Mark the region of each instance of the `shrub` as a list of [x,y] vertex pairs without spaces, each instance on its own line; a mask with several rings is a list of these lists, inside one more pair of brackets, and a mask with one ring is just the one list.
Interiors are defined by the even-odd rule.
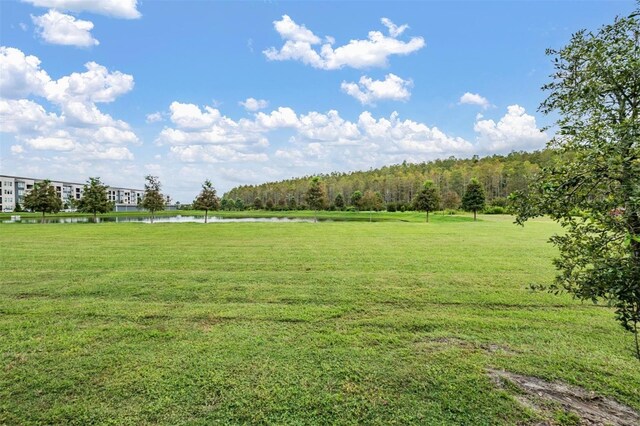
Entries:
[[386,208],[387,212],[396,212],[397,210],[397,204],[393,202],[389,202],[391,203],[387,203]]

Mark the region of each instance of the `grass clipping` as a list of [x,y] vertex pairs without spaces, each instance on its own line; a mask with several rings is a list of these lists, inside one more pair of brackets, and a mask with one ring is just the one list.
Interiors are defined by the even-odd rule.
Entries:
[[577,387],[571,386],[561,383],[551,383],[538,378],[520,375],[500,370],[489,370],[488,373],[498,388],[514,391],[518,394],[516,398],[521,404],[541,414],[549,414],[550,408],[559,405],[566,413],[572,413],[576,421],[574,424],[585,425],[640,426],[640,414],[631,408],[620,404],[615,401]]

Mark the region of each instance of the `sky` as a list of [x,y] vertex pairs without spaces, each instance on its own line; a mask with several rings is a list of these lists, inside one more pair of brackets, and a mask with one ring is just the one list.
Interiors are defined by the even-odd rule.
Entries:
[[192,201],[204,180],[210,178],[220,195],[236,186],[337,171],[365,170],[391,164],[428,161],[439,158],[480,156],[543,148],[553,132],[553,118],[536,111],[547,95],[540,89],[552,73],[551,58],[545,55],[546,48],[562,48],[579,29],[593,30],[635,10],[635,1],[350,1],[272,1],[0,0],[0,174],[81,182],[98,175],[107,185],[143,188],[145,175],[159,176],[164,192],[183,204]]

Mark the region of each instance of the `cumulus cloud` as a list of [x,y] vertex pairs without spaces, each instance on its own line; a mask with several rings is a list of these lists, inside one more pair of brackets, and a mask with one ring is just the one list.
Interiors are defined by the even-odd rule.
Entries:
[[260,99],[260,100],[250,97],[251,98],[247,98],[244,102],[239,102],[239,105],[243,106],[247,111],[254,112],[264,108],[268,107],[268,101]]
[[25,55],[21,50],[14,48],[2,46],[0,49],[0,97],[15,99],[30,95],[44,95],[46,83],[50,82],[50,78],[46,71],[40,69],[40,61],[36,56],[30,55]]
[[548,139],[547,134],[538,128],[534,117],[526,113],[524,108],[518,105],[512,105],[507,108],[507,112],[497,123],[490,119],[486,120],[480,119],[475,122],[474,129],[477,134],[478,149],[483,152],[500,153],[506,153],[515,150],[530,150],[543,148]]
[[[397,39],[408,27],[404,25],[398,27],[385,17],[382,22],[389,30],[389,37],[378,31],[370,31],[367,39],[360,39],[350,40],[347,44],[334,48],[335,40],[331,37],[325,37],[326,42],[322,45],[322,39],[304,26],[296,23],[287,15],[283,15],[282,19],[274,22],[274,28],[285,41],[284,45],[279,49],[272,47],[262,52],[269,60],[278,61],[291,60],[298,61],[319,69],[332,70],[348,67],[360,69],[365,68],[387,66],[390,55],[406,55],[414,52],[424,47],[425,43],[423,37],[414,37],[405,42]],[[319,45],[319,49],[315,48]]]
[[128,19],[136,19],[141,17],[141,13],[137,9],[137,0],[23,0],[24,2],[29,3],[35,6],[79,13],[80,12],[88,12],[117,18]]
[[[46,71],[40,68],[40,61],[37,57],[23,54],[19,49],[0,47],[0,132],[13,135],[15,141],[21,142],[21,149],[44,150],[67,152],[75,159],[109,159],[126,160],[134,158],[132,154],[124,145],[140,143],[138,138],[127,123],[102,112],[95,104],[112,102],[133,88],[133,77],[117,71],[112,73],[105,67],[93,62],[86,63],[86,72],[74,73],[54,81]],[[35,100],[29,98],[43,98],[59,109],[60,113],[50,112]]]
[[342,82],[341,87],[342,91],[358,100],[361,104],[366,105],[366,104],[373,105],[378,101],[384,100],[407,101],[411,95],[410,89],[413,85],[412,80],[405,80],[389,72],[383,80],[375,80],[366,76],[362,76],[358,83],[350,82],[352,83]]
[[461,97],[459,101],[460,104],[465,104],[478,105],[484,109],[486,109],[491,105],[489,101],[484,97],[478,94],[471,93],[466,91]]
[[32,22],[36,25],[37,31],[44,41],[52,44],[67,45],[71,45],[81,47],[88,47],[98,45],[99,41],[91,36],[91,31],[94,26],[92,22],[78,19],[72,16],[61,13],[55,10],[51,10],[42,16],[32,16]]

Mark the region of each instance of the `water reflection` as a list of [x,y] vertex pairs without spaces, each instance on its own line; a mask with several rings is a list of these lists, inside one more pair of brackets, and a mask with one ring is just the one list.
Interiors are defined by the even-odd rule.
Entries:
[[[151,219],[146,216],[114,216],[110,217],[99,217],[95,219],[92,217],[45,217],[44,220],[37,218],[12,218],[12,220],[6,220],[2,223],[21,223],[25,224],[48,223],[106,223],[110,222],[121,223],[129,222],[146,223],[151,223]],[[299,222],[313,222],[313,219],[280,217],[258,218],[253,217],[239,218],[225,218],[217,216],[208,216],[208,223],[243,222],[276,222],[280,223]],[[204,223],[204,216],[184,216],[178,215],[177,216],[155,217],[153,223]]]

